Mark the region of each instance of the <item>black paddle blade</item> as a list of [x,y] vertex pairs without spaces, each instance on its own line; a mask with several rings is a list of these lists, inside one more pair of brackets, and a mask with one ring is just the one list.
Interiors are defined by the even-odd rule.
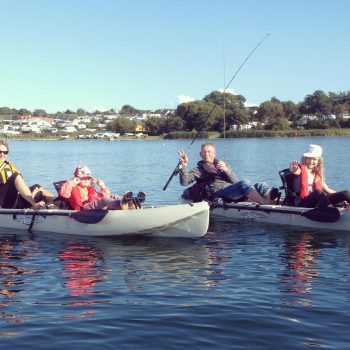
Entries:
[[92,210],[83,210],[76,212],[72,213],[71,216],[73,219],[79,222],[89,224],[94,224],[98,223],[105,217],[108,212],[108,210],[99,209],[96,209]]
[[316,208],[308,210],[302,213],[302,215],[313,221],[324,222],[330,223],[338,221],[340,218],[340,213],[338,209],[333,207],[319,207],[321,208]]

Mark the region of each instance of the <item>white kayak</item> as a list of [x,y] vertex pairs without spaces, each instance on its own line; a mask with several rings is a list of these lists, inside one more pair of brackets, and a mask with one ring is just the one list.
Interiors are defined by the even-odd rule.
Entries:
[[313,228],[318,229],[340,230],[345,231],[350,231],[350,212],[343,208],[306,208],[275,205],[260,205],[250,202],[240,202],[232,204],[216,204],[212,210],[212,216],[239,220],[244,220],[282,225],[287,225]]
[[209,222],[209,205],[205,202],[200,203],[158,206],[149,207],[145,206],[140,209],[126,210],[89,210],[81,211],[54,209],[37,210],[29,209],[0,209],[0,227],[10,229],[24,229],[33,232],[48,232],[64,234],[94,236],[145,235],[159,237],[177,237],[192,238],[201,237],[205,235],[207,231]]

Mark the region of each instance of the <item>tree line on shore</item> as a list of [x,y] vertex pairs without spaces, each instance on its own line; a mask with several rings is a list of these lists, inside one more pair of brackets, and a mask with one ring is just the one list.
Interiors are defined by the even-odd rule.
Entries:
[[[223,94],[217,91],[211,93],[203,98],[203,100],[185,103],[178,106],[173,117],[162,121],[148,120],[149,125],[151,123],[158,125],[159,131],[168,132],[186,130],[184,131],[199,130],[218,131],[229,130],[234,124],[238,131],[241,127],[250,123],[252,129],[276,131],[283,130],[323,129],[334,128],[346,128],[350,127],[350,92],[331,93],[327,94],[322,91],[318,90],[311,95],[307,95],[303,101],[297,104],[291,101],[281,101],[274,97],[256,107],[244,107],[245,99],[242,95]],[[157,129],[151,125],[152,129]]]
[[[248,125],[250,129],[257,131],[298,131],[316,129],[332,129],[350,128],[350,91],[337,93],[333,92],[326,93],[321,90],[316,90],[313,94],[307,95],[302,102],[282,101],[275,97],[262,103],[258,106],[250,107],[245,106],[246,100],[244,96],[214,91],[207,95],[203,99],[185,103],[178,105],[175,111],[164,117],[149,116],[143,123],[149,135],[159,135],[171,133],[187,132],[203,130],[220,132],[232,129],[238,130],[243,129]],[[109,130],[120,133],[133,132],[138,121],[134,117],[146,112],[125,104],[119,112],[119,116],[108,125]],[[18,115],[31,113],[24,108],[18,111],[4,107],[0,111],[0,115],[15,111]],[[75,114],[81,115],[88,114],[85,110],[79,108]],[[46,112],[42,110],[35,110],[32,115],[39,115]],[[112,114],[115,110],[111,110],[104,114]]]
[[[330,129],[350,128],[350,91],[337,93],[331,92],[327,93],[317,89],[313,94],[307,95],[302,102],[296,103],[289,101],[281,101],[275,97],[260,104],[260,106],[250,107],[245,106],[246,99],[241,95],[236,95],[214,91],[200,100],[180,104],[171,116],[164,118],[148,117],[144,124],[149,134],[154,135],[173,133],[187,132],[203,130],[220,132],[231,129],[240,130],[249,125],[250,130],[270,132],[278,131],[287,132],[319,129],[323,130]],[[121,116],[111,123],[112,131],[119,132],[133,128],[132,122],[127,117],[127,111],[133,107],[127,106],[126,111],[121,110]]]

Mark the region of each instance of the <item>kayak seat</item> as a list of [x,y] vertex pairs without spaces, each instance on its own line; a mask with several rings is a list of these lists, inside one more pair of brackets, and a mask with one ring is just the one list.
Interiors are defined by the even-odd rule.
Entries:
[[53,185],[56,190],[58,195],[54,200],[55,205],[59,207],[60,209],[71,210],[72,208],[68,200],[60,196],[59,192],[62,185],[67,181],[65,180],[61,180],[63,181],[59,181],[53,182]]
[[279,171],[279,175],[281,179],[283,185],[279,188],[284,191],[285,195],[282,205],[292,206],[296,206],[296,202],[300,201],[300,198],[296,192],[294,192],[294,180],[295,176],[292,174],[288,168]]
[[206,189],[206,184],[204,183],[196,182],[195,184],[187,188],[183,191],[182,196],[185,200],[189,200],[195,203],[200,202],[206,200],[210,200],[210,196],[207,190]]
[[[197,182],[191,186],[187,188],[183,191],[182,196],[185,200],[189,200],[195,203],[197,202],[206,201],[214,203],[220,202],[224,202],[222,198],[220,197],[214,196],[210,194],[206,187],[208,185],[204,182]],[[234,200],[229,200],[225,199],[225,203],[236,203],[240,202],[247,201],[247,198],[243,196]]]

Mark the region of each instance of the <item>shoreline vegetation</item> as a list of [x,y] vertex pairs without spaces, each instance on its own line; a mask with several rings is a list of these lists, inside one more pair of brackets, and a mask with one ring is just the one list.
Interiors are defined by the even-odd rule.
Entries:
[[111,109],[105,112],[95,111],[91,113],[79,108],[75,112],[70,110],[49,114],[45,110],[37,109],[32,112],[26,109],[17,110],[6,107],[0,108],[0,132],[8,138],[29,140],[40,139],[105,139],[122,140],[145,139],[149,140],[158,139],[191,139],[197,137],[209,139],[222,138],[261,138],[284,137],[339,136],[350,136],[350,91],[336,93],[332,92],[326,93],[321,90],[316,90],[313,94],[307,95],[302,102],[282,101],[275,97],[258,105],[247,105],[245,97],[241,95],[236,95],[226,92],[213,91],[202,99],[179,104],[176,109],[163,108],[152,111],[137,109],[129,105],[125,105],[119,110]]
[[[290,130],[270,131],[272,130],[247,130],[233,131],[224,133],[209,131],[202,131],[198,134],[198,138],[205,139],[237,138],[266,138],[289,137],[320,137],[343,136],[350,136],[350,128],[339,129],[335,128],[331,128],[329,129]],[[121,136],[110,141],[150,140],[168,140],[185,139],[192,140],[197,134],[197,132],[170,132],[170,133],[157,136],[148,136],[141,139],[134,136]],[[73,135],[69,138],[63,138],[57,135],[47,134],[43,134],[37,135],[29,134],[23,135],[17,135],[5,136],[4,139],[14,141],[16,140],[21,141],[38,141],[43,140],[51,141],[58,140],[56,141],[67,140],[80,140],[77,135]],[[108,139],[103,139],[101,140],[109,141]],[[93,141],[97,139],[89,139]],[[82,139],[86,141],[88,139]]]

